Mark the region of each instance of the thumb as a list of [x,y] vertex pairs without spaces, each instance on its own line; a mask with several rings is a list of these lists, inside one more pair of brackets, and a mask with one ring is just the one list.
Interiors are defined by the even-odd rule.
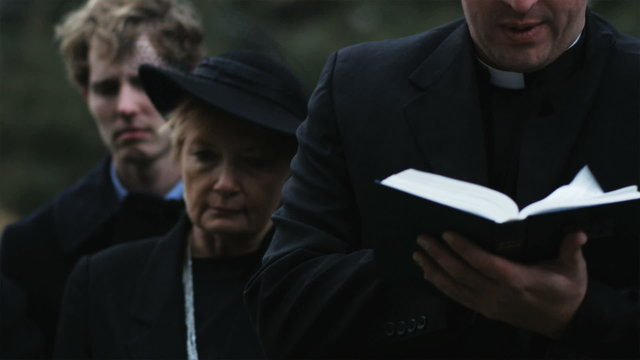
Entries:
[[559,253],[559,258],[563,263],[567,264],[576,263],[583,260],[582,251],[581,252],[582,247],[587,241],[587,236],[583,231],[580,231],[567,234],[563,240],[560,246]]

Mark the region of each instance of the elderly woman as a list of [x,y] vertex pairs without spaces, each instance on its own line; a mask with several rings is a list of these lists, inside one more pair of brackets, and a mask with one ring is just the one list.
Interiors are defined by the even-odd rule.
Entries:
[[280,202],[281,189],[289,174],[289,163],[296,147],[295,130],[306,114],[306,101],[299,82],[289,70],[265,55],[247,51],[233,51],[202,61],[190,75],[145,65],[139,70],[142,84],[156,107],[162,113],[171,112],[167,126],[171,129],[173,154],[180,165],[184,188],[186,215],[167,235],[118,246],[83,259],[75,268],[67,286],[59,330],[56,357],[139,358],[206,358],[243,359],[264,357],[242,299],[243,287],[258,265],[272,233],[271,215]]

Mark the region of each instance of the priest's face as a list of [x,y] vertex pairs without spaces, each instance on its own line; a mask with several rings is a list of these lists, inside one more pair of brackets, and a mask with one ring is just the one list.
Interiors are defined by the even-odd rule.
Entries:
[[541,69],[553,62],[574,42],[584,27],[588,0],[462,0],[463,10],[477,51],[482,60],[499,69],[517,72],[529,72]]

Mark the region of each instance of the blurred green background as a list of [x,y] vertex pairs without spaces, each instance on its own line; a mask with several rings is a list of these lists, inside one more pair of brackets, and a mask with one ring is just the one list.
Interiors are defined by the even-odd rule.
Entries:
[[[53,198],[58,191],[76,181],[105,154],[92,120],[78,92],[68,81],[53,38],[53,26],[70,10],[82,4],[86,0],[0,0],[0,230],[9,222],[16,220]],[[278,54],[302,77],[310,93],[325,61],[331,52],[353,43],[404,36],[423,31],[462,16],[459,1],[455,0],[191,0],[205,26],[207,53],[212,55],[232,47],[261,48]],[[640,0],[592,0],[590,6],[624,32],[640,37]]]

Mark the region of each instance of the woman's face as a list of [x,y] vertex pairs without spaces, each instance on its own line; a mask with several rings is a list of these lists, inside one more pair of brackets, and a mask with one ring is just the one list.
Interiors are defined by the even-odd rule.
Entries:
[[207,236],[245,237],[261,236],[271,225],[271,215],[279,205],[282,187],[289,175],[289,157],[283,149],[282,143],[283,137],[269,130],[221,112],[207,112],[206,119],[202,113],[186,120],[183,131],[184,139],[179,154],[187,213],[195,228]]

